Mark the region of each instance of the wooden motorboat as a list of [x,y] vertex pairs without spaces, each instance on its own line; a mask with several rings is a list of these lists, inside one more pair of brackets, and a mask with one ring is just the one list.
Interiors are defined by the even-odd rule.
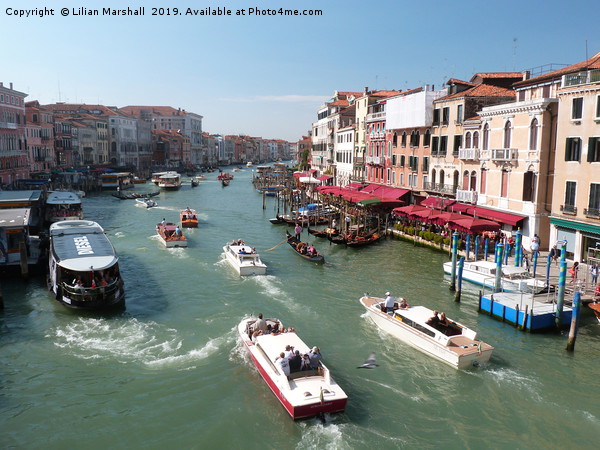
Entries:
[[286,230],[287,242],[294,251],[294,252],[300,256],[304,259],[313,262],[324,263],[324,257],[316,252],[316,249],[314,254],[304,253],[302,249],[302,244],[307,245],[310,249],[310,247],[307,243],[303,243],[298,239],[294,236],[293,236]]
[[[297,370],[286,374],[283,367],[278,362],[280,355],[289,344],[302,355],[309,355],[311,350],[294,331],[269,333],[257,336],[252,340],[256,318],[245,318],[238,324],[238,333],[255,366],[264,380],[290,416],[295,420],[313,417],[328,413],[343,412],[346,406],[348,397],[339,385],[333,379],[329,369],[322,361],[316,360],[317,369]],[[272,329],[283,330],[283,325],[279,319],[270,318],[265,321],[267,326]]]
[[136,199],[136,206],[147,208],[147,209],[158,206],[158,204],[153,200],[149,198],[144,198],[146,199]]
[[167,222],[166,224],[160,223],[156,225],[156,229],[157,233],[160,238],[161,242],[168,248],[179,247],[187,247],[188,243],[186,238],[181,231],[177,225],[173,223]]
[[589,303],[588,306],[594,313],[599,323],[600,323],[600,303],[594,302],[593,303]]
[[198,219],[197,212],[192,209],[188,208],[180,212],[180,219],[182,227],[189,228],[198,228]]
[[226,187],[224,186],[229,186],[230,182],[230,180],[228,179],[223,179],[221,180],[222,186]]
[[379,328],[422,352],[458,369],[463,369],[489,361],[493,350],[492,346],[477,339],[476,332],[455,321],[448,319],[448,326],[439,324],[435,325],[430,324],[429,320],[435,312],[423,306],[412,306],[405,309],[396,309],[391,313],[383,312],[385,300],[381,298],[365,296],[360,299],[360,303],[365,307],[368,316]]
[[226,259],[229,263],[241,276],[254,275],[262,275],[266,274],[267,266],[261,260],[257,252],[251,247],[240,241],[234,242],[226,244],[223,248]]
[[331,228],[329,227],[323,230],[321,230],[311,229],[309,226],[307,232],[317,237],[326,238],[329,236],[335,236],[339,235],[339,231],[337,229]]

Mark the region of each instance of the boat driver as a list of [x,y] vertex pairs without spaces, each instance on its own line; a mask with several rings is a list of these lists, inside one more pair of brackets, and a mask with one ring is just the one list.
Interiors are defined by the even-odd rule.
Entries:
[[387,313],[393,313],[395,304],[395,297],[391,296],[389,291],[385,293],[386,296],[384,304],[386,314]]

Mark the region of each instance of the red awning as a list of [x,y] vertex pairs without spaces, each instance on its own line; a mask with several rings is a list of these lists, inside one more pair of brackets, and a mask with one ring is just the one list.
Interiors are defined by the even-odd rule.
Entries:
[[293,174],[294,178],[297,178],[310,176],[310,174],[305,172],[294,172]]
[[372,194],[374,196],[383,200],[397,200],[404,195],[411,191],[410,190],[391,187],[382,185],[374,184],[369,184],[359,192]]
[[348,189],[360,190],[366,186],[365,184],[357,183],[351,183],[345,186]]
[[432,209],[426,208],[423,209],[418,211],[413,212],[411,215],[420,219],[426,219],[432,216],[433,216],[437,215],[438,211]]
[[494,231],[496,232],[500,230],[500,225],[496,222],[489,220],[472,217],[470,218],[466,218],[453,220],[448,222],[448,226],[452,229],[463,231],[469,233],[480,233],[486,231]]
[[315,178],[320,181],[325,181],[330,179],[334,177],[333,176],[327,175],[322,175],[322,176]]
[[402,207],[396,208],[395,207],[392,211],[393,214],[401,216],[412,216],[415,212],[425,210],[426,208],[419,205],[411,205]]
[[453,199],[444,198],[442,197],[430,196],[419,203],[423,206],[429,207],[435,209],[442,210],[446,208],[451,205],[455,204],[457,202]]
[[458,219],[468,218],[469,216],[447,211],[441,212],[437,211],[436,214],[427,218],[427,222],[442,226],[450,221]]
[[467,210],[467,213],[474,216],[492,220],[513,226],[517,226],[518,223],[525,219],[525,217],[501,211],[475,206],[477,207],[472,207]]
[[453,212],[462,213],[467,213],[468,209],[474,207],[474,205],[465,204],[461,203],[455,203],[448,208],[448,209]]

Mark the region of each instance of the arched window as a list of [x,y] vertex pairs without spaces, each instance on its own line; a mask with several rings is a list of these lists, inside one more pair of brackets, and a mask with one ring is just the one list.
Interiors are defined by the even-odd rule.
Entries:
[[453,190],[455,190],[459,185],[459,179],[460,175],[458,170],[455,170],[453,176]]
[[424,141],[423,145],[427,147],[430,146],[431,137],[431,133],[429,129],[425,131]]
[[469,188],[469,171],[467,170],[465,170],[463,174],[462,189],[463,190],[468,190]]
[[472,148],[478,149],[479,147],[479,132],[477,131],[476,130],[473,134],[473,144]]
[[480,181],[480,188],[479,190],[481,194],[485,194],[486,192],[486,186],[487,170],[486,168],[482,168],[481,170]]
[[504,144],[503,148],[507,149],[511,148],[511,142],[512,126],[510,121],[507,121],[504,127]]
[[538,132],[538,121],[535,117],[531,122],[530,129],[530,149],[532,150],[536,150],[537,148]]
[[406,147],[406,142],[407,136],[406,132],[403,132],[402,135],[401,141],[401,145],[402,147]]
[[444,170],[440,170],[439,180],[439,184],[442,184],[443,186],[445,179],[445,174]]
[[486,123],[484,127],[483,134],[483,150],[489,150],[489,136],[490,132],[489,128],[489,124]]
[[397,145],[397,133],[395,132],[394,131],[393,138],[392,142],[394,147],[398,146]]
[[470,189],[472,191],[476,191],[477,189],[477,175],[476,171],[473,170],[471,173],[469,190]]
[[432,169],[431,174],[432,183],[435,184],[436,182],[436,174],[437,174],[435,169]]
[[471,132],[467,132],[465,136],[465,147],[466,149],[471,148]]

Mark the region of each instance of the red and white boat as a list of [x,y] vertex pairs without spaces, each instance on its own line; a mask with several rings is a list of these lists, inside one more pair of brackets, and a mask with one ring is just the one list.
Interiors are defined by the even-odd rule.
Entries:
[[186,238],[181,231],[181,230],[176,224],[168,222],[165,224],[161,223],[156,224],[156,230],[159,237],[161,241],[167,248],[180,247],[187,247],[188,243]]
[[[288,344],[303,353],[309,354],[310,349],[295,332],[287,332],[276,334],[266,334],[255,337],[255,342],[250,338],[256,318],[244,318],[238,326],[238,332],[256,367],[263,378],[282,405],[294,420],[313,417],[326,413],[334,413],[344,411],[347,401],[347,396],[341,388],[332,378],[329,370],[322,362],[317,370],[306,370],[294,372],[287,376],[283,374],[275,363],[280,354]],[[282,323],[277,319],[269,318],[264,321],[273,328],[277,325],[279,329],[283,329]]]

